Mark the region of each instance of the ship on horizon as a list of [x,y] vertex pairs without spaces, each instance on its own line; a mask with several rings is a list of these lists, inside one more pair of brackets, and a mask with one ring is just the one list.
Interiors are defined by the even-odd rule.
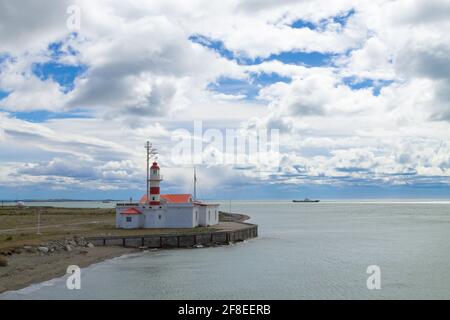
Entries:
[[302,200],[295,200],[295,199],[291,201],[296,203],[298,202],[303,203],[307,202],[305,203],[316,203],[321,201],[319,200],[314,200],[307,198],[306,198]]

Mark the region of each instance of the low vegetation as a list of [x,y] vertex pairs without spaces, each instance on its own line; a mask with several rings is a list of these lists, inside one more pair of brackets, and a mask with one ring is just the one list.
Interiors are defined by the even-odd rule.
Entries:
[[[217,230],[211,227],[201,227],[190,229],[139,229],[127,230],[115,228],[115,209],[93,208],[67,208],[45,207],[26,207],[22,208],[12,207],[0,207],[0,252],[25,245],[35,245],[55,239],[62,239],[77,235],[86,236],[119,235],[129,235],[158,234],[187,233],[209,232]],[[40,222],[39,235],[37,226],[38,216],[38,212],[40,212]]]

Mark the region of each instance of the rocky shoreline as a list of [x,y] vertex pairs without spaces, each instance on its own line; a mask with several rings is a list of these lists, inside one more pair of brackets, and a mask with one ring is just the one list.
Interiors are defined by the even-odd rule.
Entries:
[[10,256],[14,254],[31,253],[47,254],[60,251],[65,251],[69,252],[75,249],[86,248],[92,248],[95,246],[90,242],[85,240],[85,238],[81,236],[75,236],[71,238],[67,238],[63,240],[51,240],[40,244],[36,246],[29,245],[25,245],[21,247],[17,247],[13,249],[3,250],[0,254],[2,256],[4,262],[9,260],[4,256]]
[[107,247],[97,248],[91,243],[86,241],[84,237],[76,236],[62,240],[52,240],[41,243],[38,245],[27,245],[4,251],[0,255],[0,293],[7,291],[20,289],[29,285],[65,275],[67,267],[73,264],[82,267],[128,253],[136,251],[136,249],[117,247]]
[[[138,252],[146,248],[133,248],[118,246],[96,246],[84,237],[76,235],[62,239],[44,241],[38,244],[30,245],[25,245],[12,248],[0,252],[0,293],[7,291],[16,290],[26,287],[32,284],[49,280],[58,277],[65,276],[68,265],[76,265],[82,268],[90,265],[99,262],[129,253]],[[221,213],[221,221],[236,222],[241,222],[250,218],[246,215],[238,214]],[[193,248],[202,248],[204,245],[194,245]]]
[[129,248],[117,247],[94,247],[90,248],[86,247],[75,247],[70,251],[60,250],[47,253],[31,250],[18,254],[14,254],[7,257],[8,261],[6,266],[0,268],[0,293],[7,291],[16,290],[26,287],[32,284],[49,280],[66,275],[68,265],[76,265],[82,268],[106,260],[129,253],[136,252],[139,250]]

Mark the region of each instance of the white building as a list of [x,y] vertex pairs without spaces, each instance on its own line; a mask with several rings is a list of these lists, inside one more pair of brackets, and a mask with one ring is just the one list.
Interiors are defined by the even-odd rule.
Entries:
[[116,207],[116,227],[129,229],[144,228],[193,228],[199,226],[209,226],[218,224],[219,216],[218,204],[209,204],[194,200],[190,194],[160,194],[160,181],[162,181],[158,164],[154,162],[150,169],[149,189],[148,196],[144,194],[139,203],[118,203]]

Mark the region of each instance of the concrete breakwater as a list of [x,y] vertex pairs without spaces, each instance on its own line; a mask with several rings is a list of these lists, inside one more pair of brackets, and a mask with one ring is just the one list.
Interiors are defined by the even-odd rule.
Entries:
[[258,226],[254,224],[239,222],[233,222],[232,225],[228,225],[226,230],[221,230],[209,232],[204,232],[184,234],[156,234],[125,236],[106,236],[86,237],[86,240],[97,246],[112,246],[158,248],[185,248],[194,247],[200,245],[205,246],[222,245],[254,238],[258,236]]

